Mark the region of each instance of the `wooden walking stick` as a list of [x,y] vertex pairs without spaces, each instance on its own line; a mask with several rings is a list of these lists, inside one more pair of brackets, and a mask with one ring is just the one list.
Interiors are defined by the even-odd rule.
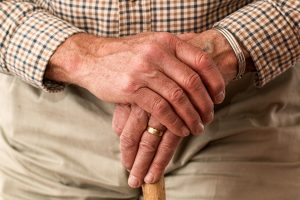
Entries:
[[144,184],[142,187],[143,192],[144,200],[166,200],[165,193],[165,188],[164,177],[162,177],[157,183],[153,184]]

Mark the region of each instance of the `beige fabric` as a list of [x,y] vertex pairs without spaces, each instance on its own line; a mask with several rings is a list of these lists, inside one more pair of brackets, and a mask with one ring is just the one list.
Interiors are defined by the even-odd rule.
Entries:
[[[83,89],[71,85],[62,93],[50,94],[34,88],[12,77],[0,74],[0,89],[1,93],[0,104],[0,197],[5,200],[35,200],[132,199],[138,199],[139,191],[129,189],[127,185],[127,174],[121,165],[119,159],[118,138],[114,134],[111,128],[111,122],[113,106],[98,100]],[[300,94],[298,88],[300,80],[300,65],[290,70],[260,90],[252,86],[250,76],[228,86],[226,102],[217,108],[215,121],[207,128],[205,135],[198,137],[191,137],[184,140],[167,170],[166,179],[167,196],[169,200],[185,200],[208,199],[212,200],[259,199],[268,200],[297,199],[300,194]]]
[[191,139],[177,152],[174,163],[179,169],[172,168],[166,178],[167,195],[168,199],[177,200],[189,199],[198,200],[294,200],[300,198],[300,94],[299,90],[300,76],[300,64],[270,84],[261,89],[254,88],[250,84],[251,76],[229,86],[225,103],[219,107],[215,117],[215,121],[207,128],[204,136]]

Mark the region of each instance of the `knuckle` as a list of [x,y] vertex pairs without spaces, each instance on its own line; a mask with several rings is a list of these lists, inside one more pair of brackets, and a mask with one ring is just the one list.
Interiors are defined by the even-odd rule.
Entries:
[[176,134],[180,136],[184,136],[186,135],[186,131],[185,133],[184,129],[179,128],[184,125],[183,123],[179,117],[175,115],[171,115],[173,116],[168,116],[169,121],[170,123],[165,126],[170,127],[176,127],[175,130],[176,128],[177,132],[173,132]]
[[166,143],[161,142],[159,147],[162,152],[164,152],[165,155],[168,155],[172,153],[176,147],[176,145],[175,147],[172,143],[168,142],[167,143],[165,142]]
[[175,116],[173,117],[169,117],[171,122],[172,127],[173,126],[177,126],[180,122],[181,124],[181,119],[180,121],[179,117]]
[[208,54],[203,52],[199,52],[195,57],[195,66],[196,66],[203,71],[201,72],[204,73],[206,71],[210,71],[214,69],[214,64],[211,58]]
[[168,103],[166,101],[161,98],[158,98],[154,100],[152,107],[152,111],[157,114],[159,115],[161,114],[165,114],[168,108]]
[[149,64],[149,60],[146,55],[142,55],[137,57],[135,62],[132,67],[133,73],[147,73],[152,70],[152,67],[150,63]]
[[136,106],[132,109],[132,111],[134,116],[136,120],[141,121],[146,120],[147,113],[142,109],[140,107]]
[[202,67],[202,64],[205,58],[206,58],[204,53],[202,52],[198,52],[195,57],[195,61],[194,62],[195,66]]
[[194,73],[188,77],[187,78],[185,82],[185,85],[188,90],[192,90],[201,88],[202,87],[202,83],[201,79],[199,75],[195,73]]
[[184,42],[181,40],[177,40],[175,41],[176,51],[179,53],[177,54],[182,54],[180,53],[184,52],[185,48]]
[[173,34],[167,32],[163,32],[161,33],[157,33],[157,38],[160,40],[165,41],[169,41],[174,39],[174,38]]
[[151,169],[153,173],[155,173],[159,174],[164,171],[166,165],[164,164],[166,163],[154,161],[151,165]]
[[182,103],[185,99],[185,94],[183,90],[181,88],[177,87],[173,89],[172,89],[170,93],[170,97],[171,101],[178,102],[178,103]]
[[125,149],[130,149],[135,148],[138,144],[138,143],[134,138],[130,137],[125,134],[122,134],[120,137],[120,144],[122,149],[127,150]]
[[145,44],[144,48],[143,49],[143,60],[148,60],[154,57],[159,55],[162,51],[161,52],[161,48],[157,43],[153,42],[151,43],[149,43]]
[[139,89],[141,84],[134,78],[131,76],[129,75],[124,78],[121,90],[123,92],[126,94],[131,94],[135,92]]
[[156,152],[157,146],[157,145],[148,141],[144,140],[142,140],[139,145],[139,149],[144,153],[148,154],[152,154]]
[[145,75],[145,79],[149,82],[150,80],[155,81],[159,80],[161,73],[159,70],[152,70],[146,73],[148,74]]

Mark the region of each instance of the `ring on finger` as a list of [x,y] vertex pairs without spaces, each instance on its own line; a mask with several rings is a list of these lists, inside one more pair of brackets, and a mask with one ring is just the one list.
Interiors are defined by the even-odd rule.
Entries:
[[150,134],[160,137],[162,137],[164,133],[164,131],[159,130],[150,126],[147,127],[147,132]]

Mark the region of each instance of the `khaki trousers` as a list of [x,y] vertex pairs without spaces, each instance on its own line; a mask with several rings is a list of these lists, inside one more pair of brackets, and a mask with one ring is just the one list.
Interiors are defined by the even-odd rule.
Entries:
[[[141,191],[130,189],[127,185],[127,173],[122,166],[119,160],[120,155],[118,138],[112,131],[111,124],[113,105],[102,102],[83,89],[75,86],[68,86],[64,92],[52,94],[43,92],[24,83],[15,78],[0,74],[0,199],[9,200],[63,200],[138,199]],[[249,75],[242,80],[234,82],[227,87],[227,96],[225,102],[216,108],[215,119],[213,123],[206,127],[205,134],[198,137],[187,137],[181,144],[167,169],[165,174],[167,199],[172,200],[278,200],[291,200],[300,199],[300,91],[298,87],[300,83],[300,64],[261,89],[255,88],[252,83],[253,77]]]

